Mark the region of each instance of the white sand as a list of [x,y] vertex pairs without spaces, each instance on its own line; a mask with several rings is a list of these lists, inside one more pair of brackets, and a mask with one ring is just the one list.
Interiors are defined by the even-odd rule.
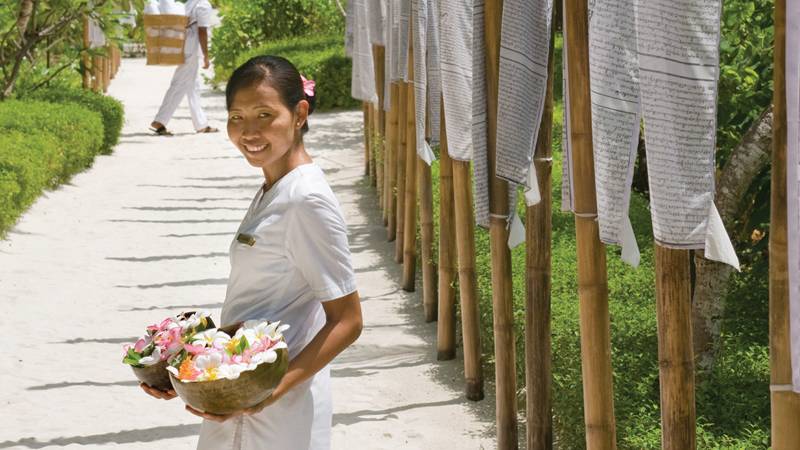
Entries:
[[[229,268],[227,247],[250,199],[261,183],[259,172],[248,165],[222,134],[194,135],[186,107],[180,108],[169,127],[179,135],[171,138],[153,137],[146,131],[171,78],[172,68],[146,67],[143,60],[126,60],[109,93],[125,102],[127,123],[113,155],[98,157],[93,167],[57,190],[44,194],[0,245],[0,296],[5,312],[0,318],[6,347],[0,353],[0,448],[193,449],[200,420],[184,411],[180,399],[167,402],[151,399],[140,391],[130,369],[121,363],[122,344],[133,340],[147,325],[179,311],[206,307],[218,319]],[[361,112],[313,114],[306,144],[317,163],[323,167],[344,209],[350,228],[350,239],[363,305],[365,328],[360,340],[333,362],[334,410],[333,447],[339,449],[415,448],[422,449],[463,449],[494,448],[493,399],[469,403],[462,394],[462,361],[435,361],[435,324],[424,324],[420,296],[399,290],[400,268],[392,260],[394,245],[386,242],[373,190],[364,185]],[[224,128],[225,112],[223,95],[205,90],[202,99],[213,125]]]

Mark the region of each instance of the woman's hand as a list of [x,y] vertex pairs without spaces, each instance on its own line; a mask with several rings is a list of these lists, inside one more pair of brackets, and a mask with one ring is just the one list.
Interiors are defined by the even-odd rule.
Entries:
[[140,387],[149,395],[157,399],[170,400],[176,397],[177,393],[173,389],[169,389],[165,391],[155,388],[144,383],[140,383]]
[[221,415],[203,412],[186,405],[185,409],[189,412],[204,419],[221,423],[233,418],[244,415],[251,415],[256,414],[263,410],[263,409],[277,401],[282,396],[277,389],[261,403],[249,408],[229,414]]

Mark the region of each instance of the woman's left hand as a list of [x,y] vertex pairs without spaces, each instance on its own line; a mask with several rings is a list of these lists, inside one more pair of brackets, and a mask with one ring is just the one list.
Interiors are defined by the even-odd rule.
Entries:
[[201,418],[221,423],[233,418],[243,415],[250,415],[258,413],[268,406],[277,401],[282,396],[277,389],[261,403],[249,408],[229,414],[222,415],[203,412],[193,408],[189,405],[185,405],[185,409],[189,412]]

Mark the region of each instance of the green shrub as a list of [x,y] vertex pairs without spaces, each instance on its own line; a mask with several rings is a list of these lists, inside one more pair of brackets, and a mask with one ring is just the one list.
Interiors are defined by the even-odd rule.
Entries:
[[304,35],[337,35],[343,42],[344,18],[334,2],[326,0],[220,0],[217,4],[223,22],[214,31],[211,41],[211,52],[215,66],[231,71],[235,68],[239,55],[251,49],[279,39]]
[[109,96],[79,88],[51,88],[37,90],[26,98],[57,103],[74,103],[100,114],[103,121],[104,130],[102,147],[99,153],[110,154],[117,143],[122,129],[124,118],[124,109],[121,102]]
[[57,139],[52,135],[45,133],[36,134],[18,131],[5,131],[0,134],[0,236],[15,222],[17,218],[26,208],[32,204],[44,188],[55,186],[63,170],[64,156]]
[[285,57],[293,63],[303,75],[316,81],[317,110],[328,110],[336,108],[351,108],[360,104],[350,96],[350,83],[351,63],[344,53],[343,39],[337,35],[324,35],[289,38],[263,45],[240,54],[230,70],[220,67],[215,68],[215,83],[220,84],[225,83],[234,69],[256,55],[277,55]]
[[58,177],[60,181],[65,181],[72,175],[90,166],[94,157],[102,148],[103,126],[100,115],[81,106],[73,104],[59,104],[37,101],[8,100],[0,104],[0,130],[16,130],[31,136],[47,133],[58,139],[57,147],[63,158],[63,165]]

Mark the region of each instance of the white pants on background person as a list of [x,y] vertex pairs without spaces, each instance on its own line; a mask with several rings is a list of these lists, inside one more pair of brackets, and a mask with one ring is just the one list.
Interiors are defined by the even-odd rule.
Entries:
[[171,83],[165,95],[161,105],[155,117],[154,121],[159,123],[166,127],[172,116],[184,97],[187,98],[190,110],[192,122],[195,130],[199,130],[203,129],[209,125],[207,118],[201,106],[199,93],[200,87],[199,75],[200,55],[196,53],[185,57],[185,62],[177,67],[172,78]]

